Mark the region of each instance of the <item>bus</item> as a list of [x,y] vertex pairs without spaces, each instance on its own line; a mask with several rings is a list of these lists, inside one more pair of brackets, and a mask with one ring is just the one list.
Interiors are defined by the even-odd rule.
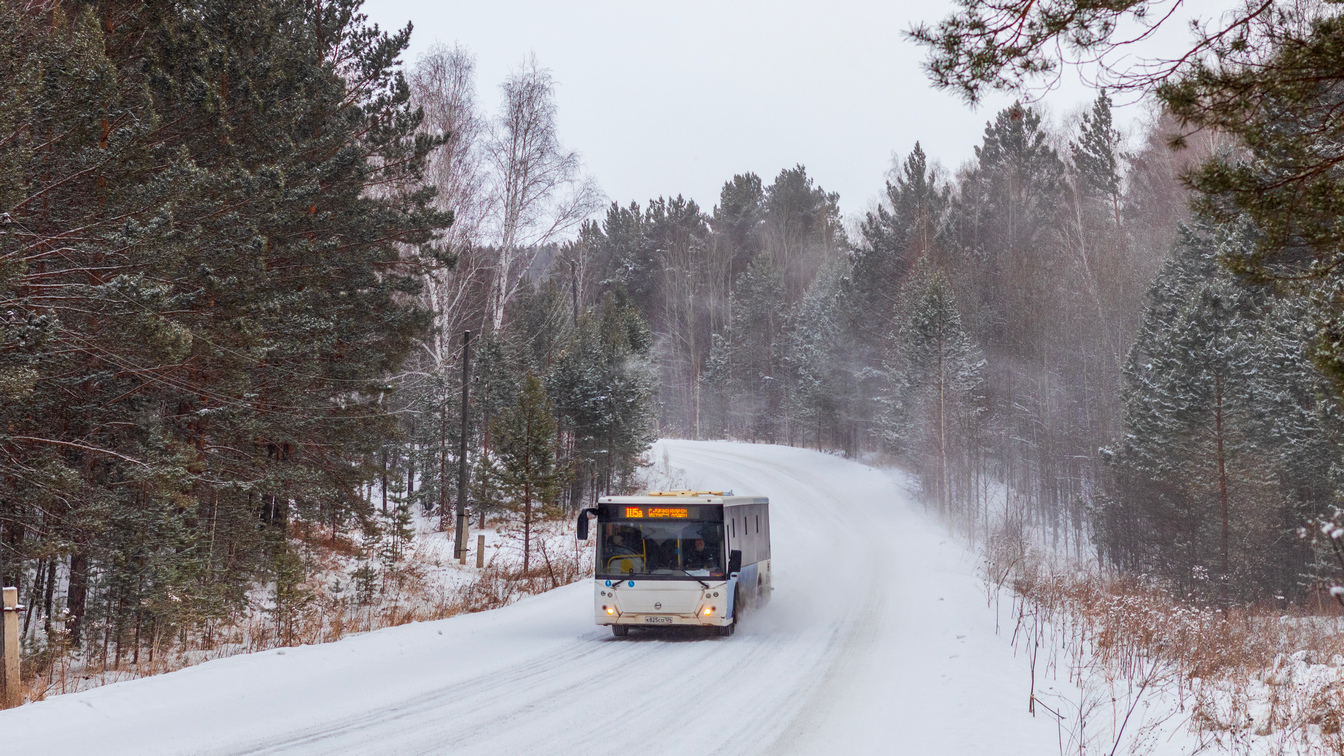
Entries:
[[655,491],[643,496],[601,496],[596,507],[583,509],[578,518],[577,539],[588,541],[590,517],[596,516],[595,595],[594,606],[597,625],[609,625],[616,637],[626,637],[632,627],[654,628],[676,626],[710,627],[721,636],[733,635],[742,610],[767,604],[771,591],[769,504],[767,497],[734,495],[731,491]]

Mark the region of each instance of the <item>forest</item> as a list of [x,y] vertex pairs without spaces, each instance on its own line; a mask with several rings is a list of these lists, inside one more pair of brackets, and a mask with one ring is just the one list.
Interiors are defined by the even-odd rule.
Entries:
[[[554,76],[531,57],[499,84],[499,110],[482,109],[471,51],[443,45],[403,64],[411,28],[389,33],[368,23],[357,0],[90,4],[34,0],[0,2],[0,415],[0,583],[20,586],[29,647],[132,655],[227,626],[260,601],[279,618],[304,600],[305,550],[315,538],[399,533],[413,510],[450,528],[464,460],[470,515],[521,528],[525,573],[534,525],[566,517],[602,493],[632,491],[656,437],[725,438],[810,447],[899,465],[914,474],[927,507],[970,536],[1029,529],[1060,552],[1156,579],[1201,602],[1304,602],[1335,585],[1340,549],[1341,340],[1338,87],[1344,24],[1332,15],[1256,17],[1268,31],[1232,51],[1280,66],[1183,69],[1156,83],[1146,126],[1122,135],[1106,90],[1071,114],[1052,114],[1028,98],[989,116],[972,161],[950,169],[915,144],[901,146],[870,210],[850,219],[803,165],[726,177],[712,208],[678,195],[610,200],[559,136]],[[923,33],[944,86],[996,85],[1000,71],[965,68],[996,44],[952,24]],[[463,331],[472,331],[467,438],[461,416]]]

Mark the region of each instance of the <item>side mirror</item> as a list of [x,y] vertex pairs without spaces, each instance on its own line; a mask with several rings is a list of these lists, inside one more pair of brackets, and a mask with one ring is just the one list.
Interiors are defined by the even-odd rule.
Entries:
[[740,550],[732,550],[729,552],[728,567],[728,572],[730,575],[738,573],[741,571],[742,561],[742,554]]
[[579,514],[577,524],[577,540],[586,541],[588,538],[589,527],[588,518],[590,514],[596,514],[597,510],[593,508],[584,508]]

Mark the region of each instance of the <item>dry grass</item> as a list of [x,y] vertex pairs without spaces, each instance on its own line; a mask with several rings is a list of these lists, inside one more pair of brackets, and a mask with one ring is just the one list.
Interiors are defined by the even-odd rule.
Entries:
[[[1344,641],[1340,614],[1332,602],[1316,602],[1308,608],[1237,607],[1225,611],[1184,601],[1154,582],[1051,559],[1022,546],[1021,539],[991,539],[984,565],[988,600],[999,609],[1001,632],[1010,633],[1017,649],[1029,657],[1031,671],[1029,706],[1035,713],[1038,705],[1061,722],[1060,753],[1149,753],[1175,739],[1185,743],[1182,753],[1217,752],[1256,754],[1344,754]],[[1079,692],[1070,700],[1040,693],[1043,680],[1063,677]],[[1002,606],[1005,592],[1008,596],[1007,617]]]

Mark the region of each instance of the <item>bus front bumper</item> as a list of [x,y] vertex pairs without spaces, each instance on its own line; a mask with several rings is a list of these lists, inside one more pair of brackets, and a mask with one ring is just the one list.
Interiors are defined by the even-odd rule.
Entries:
[[699,581],[631,581],[619,588],[608,583],[597,582],[594,600],[595,621],[599,625],[641,626],[645,627],[676,626],[722,627],[732,624],[731,609],[731,598],[733,587],[731,582],[705,585]]
[[731,623],[731,619],[717,613],[706,616],[702,614],[630,613],[617,613],[613,615],[599,613],[597,617],[597,625],[625,625],[649,627],[688,626],[724,626]]

